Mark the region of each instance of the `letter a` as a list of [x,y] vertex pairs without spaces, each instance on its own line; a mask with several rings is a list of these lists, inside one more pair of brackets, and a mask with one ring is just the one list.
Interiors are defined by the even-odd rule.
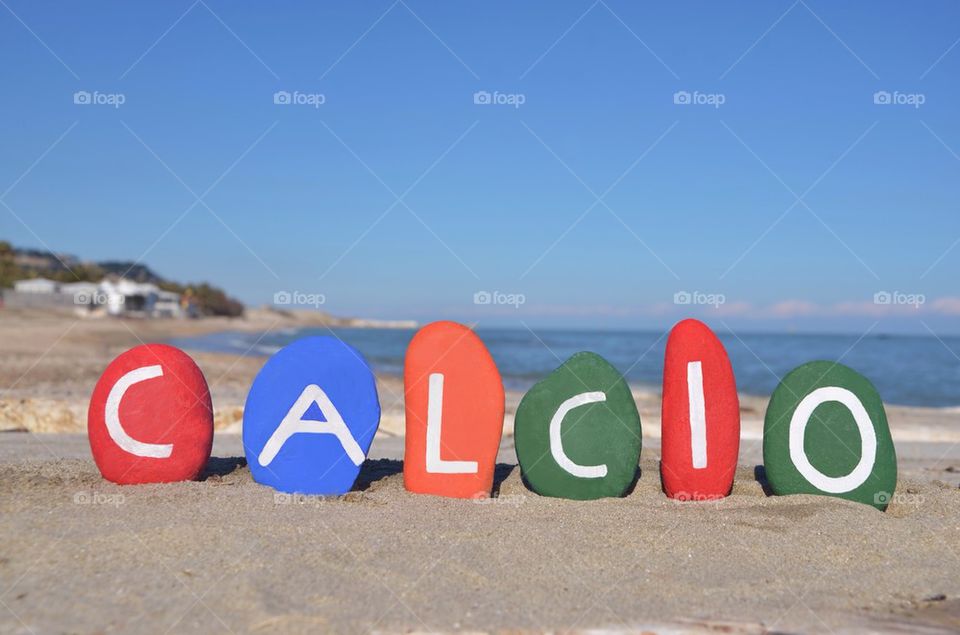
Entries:
[[[339,412],[323,390],[314,383],[306,387],[265,444],[258,458],[259,465],[266,467],[270,464],[290,437],[297,433],[332,434],[338,439],[344,450],[355,465],[360,466],[365,459],[365,455],[343,420]],[[314,403],[318,406],[326,421],[303,420],[303,416]]]

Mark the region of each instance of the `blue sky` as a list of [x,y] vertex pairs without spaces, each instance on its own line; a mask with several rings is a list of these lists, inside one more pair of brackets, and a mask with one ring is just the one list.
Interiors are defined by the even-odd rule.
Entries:
[[[92,259],[139,259],[173,280],[209,279],[249,303],[270,302],[279,291],[321,295],[329,312],[385,318],[456,319],[492,324],[659,328],[690,313],[734,328],[958,333],[960,248],[959,6],[955,3],[817,2],[716,3],[544,2],[354,2],[281,4],[198,2],[58,4],[5,0],[0,10],[4,136],[0,158],[0,236],[20,246],[47,247]],[[474,304],[475,293],[500,291],[488,304]],[[274,103],[278,90],[303,103]],[[78,91],[101,103],[74,103]]]

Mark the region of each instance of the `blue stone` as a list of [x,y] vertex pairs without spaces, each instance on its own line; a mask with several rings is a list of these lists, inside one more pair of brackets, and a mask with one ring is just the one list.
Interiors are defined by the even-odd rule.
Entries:
[[366,361],[358,351],[334,337],[311,337],[295,341],[273,355],[256,376],[246,400],[243,418],[243,441],[248,464],[255,481],[283,492],[319,495],[341,495],[351,490],[379,425],[380,407],[374,375]]

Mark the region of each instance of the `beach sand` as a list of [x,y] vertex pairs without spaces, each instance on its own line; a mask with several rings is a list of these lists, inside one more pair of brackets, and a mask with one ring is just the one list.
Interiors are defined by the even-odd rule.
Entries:
[[[244,462],[238,423],[247,388],[264,359],[211,354],[194,355],[211,385],[219,426],[208,471],[198,482],[122,487],[102,481],[91,459],[84,432],[86,403],[96,379],[113,356],[141,342],[216,330],[288,328],[267,313],[241,323],[219,320],[187,322],[78,321],[70,317],[0,313],[0,386],[7,387],[0,404],[0,486],[0,632],[379,632],[598,630],[617,632],[959,632],[960,618],[960,411],[890,407],[888,412],[899,456],[900,483],[888,512],[828,497],[770,497],[763,492],[760,437],[765,399],[744,396],[741,465],[732,496],[718,502],[676,503],[661,494],[659,476],[659,395],[636,390],[645,432],[640,479],[627,498],[584,502],[545,498],[529,492],[520,480],[510,435],[503,438],[496,497],[480,502],[408,494],[402,486],[402,383],[396,378],[379,378],[385,419],[354,492],[332,499],[280,495],[253,482]],[[509,394],[508,411],[514,410],[519,394]]]

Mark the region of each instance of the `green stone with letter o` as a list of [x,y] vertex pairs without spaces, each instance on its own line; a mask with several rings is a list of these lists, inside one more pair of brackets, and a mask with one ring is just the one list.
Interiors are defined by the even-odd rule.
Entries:
[[897,480],[897,460],[882,401],[875,387],[861,374],[842,364],[826,361],[813,361],[800,366],[785,376],[772,394],[765,417],[763,440],[763,455],[766,477],[772,491],[778,495],[807,493],[840,497],[885,509],[893,496]]
[[[525,394],[518,407],[515,417],[515,446],[522,475],[531,489],[542,495],[582,500],[623,496],[636,478],[641,447],[641,422],[630,388],[618,371],[602,357],[594,353],[582,352],[574,355]],[[559,437],[559,442],[551,446],[551,426]]]

